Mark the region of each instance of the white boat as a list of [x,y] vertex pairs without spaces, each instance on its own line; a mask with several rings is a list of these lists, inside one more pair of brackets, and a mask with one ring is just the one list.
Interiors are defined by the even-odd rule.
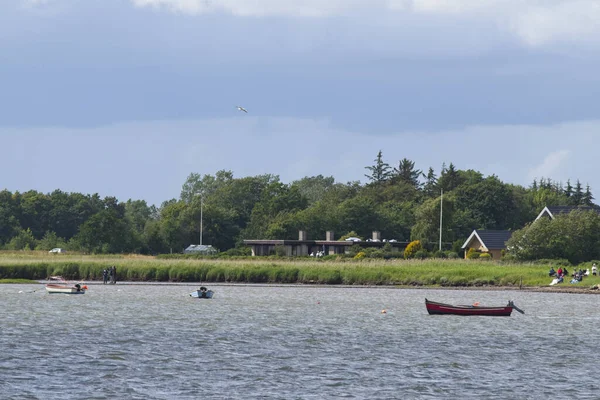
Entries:
[[214,292],[212,290],[208,290],[206,287],[202,287],[190,293],[191,298],[192,297],[199,298],[205,298],[209,299],[213,297]]
[[87,289],[87,285],[82,285],[81,283],[71,284],[66,281],[61,277],[57,276],[53,276],[49,278],[53,283],[47,283],[45,287],[47,292],[50,293],[75,294],[85,294]]

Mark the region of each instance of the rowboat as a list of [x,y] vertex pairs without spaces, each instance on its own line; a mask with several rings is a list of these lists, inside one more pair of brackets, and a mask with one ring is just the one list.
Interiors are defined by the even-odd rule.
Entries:
[[513,309],[523,314],[525,312],[514,305],[513,301],[509,301],[507,305],[498,307],[481,306],[477,303],[473,305],[452,305],[430,301],[425,298],[425,302],[427,310],[430,315],[463,315],[468,316],[468,315],[491,316],[510,316],[513,310]]
[[57,276],[53,276],[49,279],[54,282],[46,284],[45,288],[48,293],[74,294],[84,294],[87,289],[87,285],[80,285],[82,283],[70,284],[61,277]]
[[209,299],[213,297],[213,293],[215,293],[211,290],[209,290],[205,287],[202,287],[190,293],[191,298],[192,297],[199,298],[204,298]]

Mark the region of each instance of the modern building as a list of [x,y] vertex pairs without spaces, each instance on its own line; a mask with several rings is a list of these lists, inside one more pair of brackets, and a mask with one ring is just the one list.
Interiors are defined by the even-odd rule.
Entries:
[[365,241],[355,238],[351,238],[344,240],[334,240],[334,231],[327,231],[325,240],[308,240],[306,231],[302,230],[299,233],[298,240],[244,240],[244,244],[250,246],[252,251],[252,256],[265,256],[277,254],[277,247],[287,256],[331,255],[348,253],[351,246],[360,243],[360,247],[372,247],[381,248],[388,243],[391,245],[392,251],[401,251],[407,246],[408,242],[399,242],[395,240],[382,240],[380,232],[376,231],[372,232],[372,238]]

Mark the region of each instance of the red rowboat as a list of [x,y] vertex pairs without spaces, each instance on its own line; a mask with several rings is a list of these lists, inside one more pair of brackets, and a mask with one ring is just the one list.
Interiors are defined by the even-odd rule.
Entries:
[[493,307],[474,305],[452,305],[430,301],[425,298],[425,302],[427,310],[430,315],[469,315],[492,316],[510,316],[513,310],[514,309],[523,314],[525,312],[515,306],[513,302],[509,301],[507,306]]

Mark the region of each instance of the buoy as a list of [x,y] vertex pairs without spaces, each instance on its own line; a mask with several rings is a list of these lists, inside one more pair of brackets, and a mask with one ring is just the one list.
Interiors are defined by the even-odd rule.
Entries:
[[88,288],[86,284],[85,286],[84,284],[83,289],[87,290]]
[[387,313],[388,312],[384,309],[380,312],[383,314]]
[[481,305],[480,304],[479,302],[476,302],[472,305],[477,306]]

